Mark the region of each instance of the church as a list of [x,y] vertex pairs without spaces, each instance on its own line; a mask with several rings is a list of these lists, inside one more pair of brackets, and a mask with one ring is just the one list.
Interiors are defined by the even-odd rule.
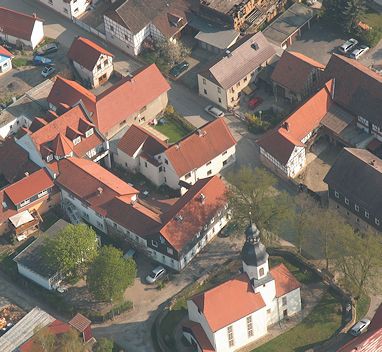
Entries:
[[195,348],[199,352],[230,352],[235,351],[266,335],[268,327],[280,321],[297,313],[301,310],[301,300],[300,289],[301,285],[283,263],[269,269],[268,256],[265,246],[261,243],[259,230],[252,222],[245,231],[246,240],[241,252],[242,266],[243,272],[237,276],[211,289],[192,297],[187,303],[189,320],[183,324],[183,333],[185,337]]

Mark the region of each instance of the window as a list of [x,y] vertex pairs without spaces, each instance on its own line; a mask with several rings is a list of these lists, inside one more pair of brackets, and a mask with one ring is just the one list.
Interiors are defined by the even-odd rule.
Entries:
[[222,101],[221,98],[218,98],[219,103],[223,102]]
[[287,304],[287,296],[283,296],[285,297],[282,297],[282,306],[288,305]]
[[204,89],[204,94],[207,95],[207,91],[208,90]]
[[53,0],[49,0],[49,4],[52,5],[53,4]]
[[339,194],[336,190],[334,193],[336,198],[339,198]]
[[252,337],[253,335],[253,329],[252,316],[248,316],[246,319],[247,325],[248,338]]
[[168,247],[167,248],[167,253],[171,255],[173,255],[173,249]]
[[100,65],[97,65],[97,69],[99,72],[102,68],[102,64],[98,64]]
[[355,206],[354,207],[357,212],[359,212],[359,205],[355,204]]
[[375,218],[375,223],[378,227],[380,224],[380,220],[377,218]]
[[259,276],[261,277],[264,276],[264,268],[260,268],[259,272]]
[[219,87],[218,86],[217,90],[220,95],[221,92],[221,88]]
[[222,156],[226,155],[227,153],[227,151],[224,151],[222,154]]
[[64,13],[68,14],[68,9],[66,8],[64,8]]
[[187,179],[191,177],[191,173],[189,173],[185,175],[185,179]]
[[247,76],[246,76],[243,81],[246,82],[247,82],[248,78]]
[[368,218],[369,218],[369,212],[367,211],[365,211],[365,217]]
[[147,110],[147,106],[145,106],[139,110],[139,113],[142,113]]
[[145,166],[147,169],[148,165],[147,162],[145,162]]
[[77,13],[79,10],[77,7],[74,11],[74,13]]
[[234,345],[233,326],[232,328],[232,326],[228,326],[227,329],[228,337],[229,347],[233,347]]
[[348,205],[349,205],[349,199],[345,197],[345,204]]
[[94,129],[92,128],[88,130],[85,132],[85,135],[87,138],[94,134]]
[[226,166],[228,162],[228,160],[224,160],[223,162],[223,166]]
[[51,154],[49,155],[48,155],[46,159],[48,163],[49,162],[53,160],[53,155]]
[[240,87],[240,83],[239,81],[236,85],[237,88]]
[[165,159],[165,164],[169,164],[167,159]]
[[38,194],[38,198],[40,198],[46,195],[47,193],[48,195],[48,190],[45,190],[39,193]]
[[161,165],[159,168],[159,172],[162,172],[163,169]]
[[203,85],[206,85],[206,79],[203,78]]
[[206,162],[206,166],[210,165],[211,163],[211,162],[210,160],[207,164]]
[[154,240],[152,240],[152,246],[157,247],[158,247],[158,242]]
[[120,127],[125,125],[126,124],[126,120],[122,120],[124,121],[120,122]]
[[267,309],[267,313],[268,315],[271,314],[271,309]]
[[23,207],[30,203],[30,199],[27,199],[25,200],[20,203],[20,207]]
[[74,139],[73,140],[73,144],[76,145],[80,143],[81,141],[81,137],[79,137],[81,136],[77,137]]
[[129,39],[128,35],[125,34],[124,37],[126,41],[129,41]]
[[113,33],[114,31],[114,26],[110,25],[110,29]]
[[212,171],[210,169],[207,173],[207,177],[208,176],[212,174]]

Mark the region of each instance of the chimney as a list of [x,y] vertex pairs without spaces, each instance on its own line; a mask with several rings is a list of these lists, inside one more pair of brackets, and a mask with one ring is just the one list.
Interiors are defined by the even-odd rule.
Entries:
[[200,129],[196,129],[198,130],[196,131],[199,137],[202,137],[206,135],[206,131]]
[[286,120],[282,125],[282,126],[285,130],[289,131],[289,124]]
[[203,205],[205,202],[206,197],[202,192],[199,197],[200,200]]
[[179,150],[180,148],[179,142],[178,144],[177,142],[175,146],[176,150]]
[[231,51],[230,50],[226,50],[225,53],[227,57],[231,57],[232,55]]
[[29,172],[25,172],[24,176],[25,174],[25,177],[27,177],[29,176]]
[[375,164],[375,159],[372,160],[368,163],[372,166],[376,165]]
[[104,188],[100,187],[98,188],[97,189],[98,195],[101,195],[103,193],[103,189]]

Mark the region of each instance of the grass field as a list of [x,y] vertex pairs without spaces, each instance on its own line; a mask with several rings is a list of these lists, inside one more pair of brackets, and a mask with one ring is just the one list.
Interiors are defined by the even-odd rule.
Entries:
[[382,30],[382,18],[381,14],[371,9],[367,8],[364,16],[363,17],[363,22],[370,26],[374,29],[378,30]]
[[154,128],[169,138],[169,143],[175,143],[178,141],[190,132],[190,131],[185,128],[179,123],[176,121],[172,119],[164,118],[164,123],[162,124],[157,124]]

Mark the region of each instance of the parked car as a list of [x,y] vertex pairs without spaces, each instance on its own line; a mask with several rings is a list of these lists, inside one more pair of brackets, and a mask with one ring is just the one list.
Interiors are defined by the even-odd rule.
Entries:
[[177,77],[184,72],[189,68],[189,63],[186,61],[182,61],[184,62],[179,63],[170,69],[169,73],[174,77]]
[[222,238],[228,237],[232,234],[237,230],[238,226],[236,223],[230,223],[227,225],[220,231],[219,236],[220,237],[224,237]]
[[136,253],[135,249],[131,248],[127,250],[124,255],[123,258],[127,260],[128,259],[133,258],[134,260]]
[[353,336],[358,336],[367,330],[367,329],[370,324],[370,320],[368,319],[362,319],[353,326],[349,331],[349,333]]
[[351,51],[358,43],[358,41],[356,39],[352,38],[350,39],[344,43],[338,48],[341,53],[345,54]]
[[53,63],[52,59],[44,57],[45,56],[35,55],[33,59],[34,66],[35,65],[49,65]]
[[224,117],[224,112],[221,110],[217,108],[212,105],[208,105],[204,110],[211,115],[215,117]]
[[350,54],[349,57],[356,60],[370,49],[369,47],[365,45],[361,45]]
[[49,43],[43,46],[36,51],[37,54],[40,55],[46,55],[57,52],[59,48],[57,43],[52,42],[54,43]]
[[252,109],[256,108],[258,106],[263,102],[263,98],[259,97],[253,97],[255,98],[251,98],[248,103],[248,107]]
[[48,77],[53,74],[56,70],[55,67],[51,66],[45,66],[41,73],[43,77],[47,78]]
[[154,283],[165,276],[166,272],[166,269],[161,266],[159,266],[155,268],[147,275],[146,279],[147,283],[152,284]]

